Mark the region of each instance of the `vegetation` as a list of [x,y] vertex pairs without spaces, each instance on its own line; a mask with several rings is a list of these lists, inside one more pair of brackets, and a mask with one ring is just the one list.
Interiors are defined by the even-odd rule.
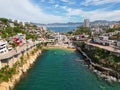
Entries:
[[16,66],[14,64],[13,68],[8,68],[10,67],[6,66],[0,70],[0,82],[4,81],[8,81],[12,76],[12,75],[16,73]]
[[[25,64],[23,63],[26,63],[26,59],[25,61],[24,56],[21,56],[20,59],[20,61],[18,61],[14,64],[12,68],[8,68],[10,67],[8,65],[4,67],[0,70],[0,83],[4,81],[6,82],[10,80],[10,77],[11,79],[13,75],[17,73],[19,67],[21,67]],[[30,53],[32,54],[36,54],[34,53],[38,50],[34,50]],[[25,58],[29,58],[30,57],[29,53],[27,53],[27,57]]]
[[113,32],[115,32],[116,28],[110,28],[106,30],[106,33]]
[[37,49],[42,49],[42,45],[43,46],[41,43],[37,45]]
[[84,33],[90,35],[91,34],[90,29],[91,28],[85,27],[78,27],[76,30],[68,32],[67,34],[71,34],[76,35],[83,34]]
[[1,34],[2,32],[1,37],[4,38],[10,37],[16,35],[17,33],[21,33],[26,34],[26,39],[28,39],[32,38],[34,40],[38,39],[37,38],[37,36],[33,34],[31,34],[23,30],[19,27],[13,27],[15,28],[10,27],[6,27],[5,29],[1,31]]
[[11,44],[13,48],[17,47],[17,44],[15,43],[11,43]]
[[7,24],[9,20],[5,18],[0,18],[0,21],[4,23],[5,24]]
[[[14,27],[10,27],[8,24],[10,21],[8,19],[4,18],[0,18],[1,23],[4,25],[7,25],[3,27],[5,28],[0,29],[0,33],[1,31],[0,35],[3,39],[14,36],[15,35],[18,33],[21,33],[26,34],[26,39],[28,39],[33,38],[31,39],[35,40],[37,39],[37,35],[28,33],[27,31],[23,30],[23,26],[22,28],[20,23],[19,25],[17,22],[14,22],[15,27],[14,25]],[[33,28],[37,27],[35,25],[34,24]]]
[[78,44],[79,48],[80,46],[82,50],[91,58],[92,58],[92,61],[96,63],[101,64],[103,66],[112,68],[118,71],[119,71],[120,67],[119,63],[120,61],[119,62],[120,58],[120,57],[118,57],[115,55],[111,53],[109,52],[111,51],[107,51],[103,49],[97,47],[93,47],[91,46],[90,50],[89,50],[85,48],[87,46],[83,43]]

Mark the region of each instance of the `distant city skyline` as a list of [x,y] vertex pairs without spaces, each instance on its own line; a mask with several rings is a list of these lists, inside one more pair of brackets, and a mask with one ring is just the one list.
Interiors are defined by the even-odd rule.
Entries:
[[0,17],[3,17],[12,19],[16,20],[32,22],[39,23],[58,23],[75,22],[84,22],[84,18],[85,20],[87,18],[91,20],[89,21],[100,20],[118,21],[120,20],[119,14],[120,16],[120,0],[23,0],[25,1],[19,0],[0,0]]

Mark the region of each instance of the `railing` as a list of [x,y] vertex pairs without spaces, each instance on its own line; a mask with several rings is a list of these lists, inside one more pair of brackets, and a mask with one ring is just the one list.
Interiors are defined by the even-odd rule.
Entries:
[[31,48],[36,46],[38,43],[29,43],[25,44],[22,46],[16,48],[4,54],[0,54],[0,60],[4,60],[9,59],[15,56],[16,55],[18,55],[22,53],[23,52],[27,51]]

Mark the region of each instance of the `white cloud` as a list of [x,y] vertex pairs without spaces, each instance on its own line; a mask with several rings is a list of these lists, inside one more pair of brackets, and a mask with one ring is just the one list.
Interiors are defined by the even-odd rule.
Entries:
[[60,1],[71,4],[75,4],[77,2],[75,2],[68,0],[60,0]]
[[65,6],[62,7],[62,8],[67,11],[67,15],[68,17],[75,16],[79,16],[83,18],[84,20],[84,18],[88,18],[92,21],[97,20],[110,20],[108,21],[116,20],[120,20],[120,15],[119,17],[120,13],[120,10],[117,10],[107,11],[103,9],[99,9],[90,11],[84,11],[81,9],[75,9],[69,8]]
[[42,9],[37,6],[33,5],[29,0],[23,0],[25,1],[19,0],[11,0],[13,1],[9,0],[0,0],[0,10],[1,8],[0,13],[0,17],[4,17],[8,18],[17,19],[21,21],[26,21],[37,22],[44,23],[59,22],[63,22],[67,21],[67,19],[62,17],[63,16],[58,16],[54,15],[46,14],[42,11]]
[[68,14],[66,15],[72,16],[76,16],[81,15],[83,11],[80,9],[72,9],[70,8],[66,11],[68,11]]
[[99,5],[111,3],[120,3],[120,0],[84,0],[86,1],[82,2],[82,5],[88,6],[89,5]]
[[54,7],[57,8],[60,6],[57,4],[55,4]]
[[119,13],[120,15],[120,10],[106,11],[98,10],[94,10],[96,11],[83,12],[83,14],[86,18],[90,18],[92,21],[95,20],[107,20],[111,21],[114,20],[118,20],[116,21],[120,20]]
[[67,8],[67,6],[61,6],[62,9],[66,10]]
[[[102,19],[103,20],[120,20],[120,10],[117,10],[107,11],[103,9],[87,11],[83,11],[82,9],[77,9],[69,8],[66,6],[60,6],[57,4],[55,4],[54,8],[60,7],[66,11],[66,13],[63,12],[64,16],[60,16],[49,14],[47,14],[43,12],[43,8],[41,8],[31,3],[30,0],[23,0],[25,1],[19,0],[0,0],[0,17],[4,17],[8,18],[15,19],[22,21],[28,21],[42,23],[48,23],[61,22],[65,22],[72,21],[73,18],[74,20],[74,16],[79,16],[85,18],[89,18],[91,21],[96,20]],[[101,0],[102,2],[104,0]],[[98,0],[95,1],[100,1]],[[79,17],[78,20],[79,22]],[[65,0],[67,1],[69,0]],[[117,0],[113,0],[115,1]]]
[[75,9],[69,8],[66,6],[62,6],[62,7],[66,12],[67,10],[67,16],[76,16],[81,15],[83,11],[80,9]]

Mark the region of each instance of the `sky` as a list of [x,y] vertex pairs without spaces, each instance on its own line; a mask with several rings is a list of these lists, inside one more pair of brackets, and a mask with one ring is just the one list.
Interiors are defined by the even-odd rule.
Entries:
[[83,22],[84,19],[90,19],[90,21],[101,20],[105,20],[114,21],[112,20],[119,21],[120,19],[120,0],[0,0],[0,17],[3,17],[11,19],[18,20],[25,22],[43,23],[58,23],[75,22]]

